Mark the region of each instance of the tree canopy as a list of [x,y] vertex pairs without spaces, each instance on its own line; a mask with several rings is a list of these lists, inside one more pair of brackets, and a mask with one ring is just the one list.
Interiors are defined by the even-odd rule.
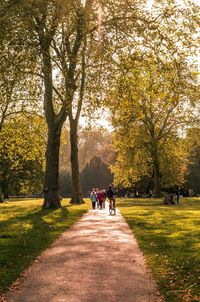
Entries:
[[109,104],[113,118],[113,124],[116,130],[116,147],[118,155],[116,164],[113,166],[116,182],[129,186],[138,181],[141,177],[152,176],[154,181],[154,190],[155,196],[161,194],[161,182],[163,187],[170,186],[180,186],[184,183],[186,170],[186,163],[187,153],[181,135],[185,128],[192,124],[195,120],[193,113],[195,105],[198,99],[198,89],[199,85],[196,71],[185,61],[170,60],[169,58],[164,61],[160,61],[160,57],[150,54],[137,53],[122,60],[122,66],[123,74],[120,74],[116,81],[115,89],[110,93]]
[[[72,191],[72,202],[81,203],[80,171],[89,163],[94,154],[101,157],[105,162],[112,166],[116,184],[131,186],[143,178],[153,179],[155,195],[160,195],[161,187],[180,186],[184,184],[192,159],[187,141],[190,137],[188,130],[197,121],[197,113],[199,84],[197,59],[199,55],[198,46],[199,6],[193,1],[154,1],[151,7],[148,1],[139,0],[105,1],[87,0],[7,1],[2,0],[0,15],[0,38],[1,51],[0,74],[0,134],[2,138],[1,155],[5,159],[5,147],[8,154],[8,166],[10,171],[14,171],[12,166],[17,165],[21,156],[27,169],[27,161],[33,161],[42,174],[45,166],[44,189],[44,207],[61,207],[59,187],[59,162],[62,171],[69,172],[69,163],[71,163]],[[114,132],[116,156],[111,143],[113,135],[105,135],[97,131],[89,132],[80,131],[79,120],[82,114],[90,119],[103,106],[109,108]],[[25,115],[31,116],[35,126],[43,115],[46,121],[45,140],[42,144],[40,159],[46,157],[44,162],[37,161],[37,157],[26,160],[24,144],[29,146],[30,140],[40,142],[35,138],[36,132],[29,125]],[[69,124],[69,132],[65,144],[69,151],[69,140],[71,155],[63,155],[62,129],[67,120]],[[17,144],[18,131],[15,139],[11,131],[18,122],[22,136]],[[36,151],[32,143],[32,150],[27,146],[31,157]],[[25,123],[30,137],[23,136]],[[65,158],[65,170],[61,158]],[[11,150],[14,141],[15,153]]]

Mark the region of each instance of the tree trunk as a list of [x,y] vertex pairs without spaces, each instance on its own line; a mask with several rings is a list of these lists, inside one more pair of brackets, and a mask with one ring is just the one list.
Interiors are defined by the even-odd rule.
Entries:
[[1,185],[0,186],[0,203],[3,203],[4,202],[2,194]]
[[153,188],[154,193],[154,197],[159,197],[161,196],[161,192],[160,175],[160,165],[158,153],[158,144],[157,140],[153,137],[152,136],[151,147],[151,155],[153,163],[153,173],[154,189]]
[[153,161],[154,169],[154,191],[153,189],[154,193],[154,197],[159,197],[161,196],[161,192],[160,177],[160,172],[159,163],[158,159],[154,159]]
[[57,208],[61,207],[60,197],[59,184],[59,160],[60,138],[60,133],[61,131],[54,127],[49,127],[48,132],[48,140],[46,154],[46,167],[45,180],[44,197],[44,201],[43,208]]
[[2,191],[4,200],[7,199],[9,199],[9,182],[8,171],[4,170],[6,171],[3,171],[2,182]]
[[154,197],[159,197],[161,196],[161,192],[160,177],[160,165],[158,155],[158,150],[157,145],[155,142],[152,147],[152,153],[151,151],[153,161],[153,165],[154,179],[154,190],[153,188],[154,193]]
[[77,126],[75,122],[71,120],[70,125],[70,132],[71,152],[71,159],[72,179],[72,196],[71,203],[74,204],[80,204],[84,203],[82,196],[80,185],[79,163],[78,160],[78,143]]
[[0,172],[0,203],[3,203],[4,201],[2,193],[2,172]]

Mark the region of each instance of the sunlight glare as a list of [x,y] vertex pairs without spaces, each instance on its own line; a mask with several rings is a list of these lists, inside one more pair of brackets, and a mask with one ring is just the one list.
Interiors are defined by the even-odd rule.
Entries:
[[102,40],[102,23],[103,19],[102,21],[103,10],[101,1],[99,1],[98,12],[98,28],[99,38],[101,42]]
[[147,7],[150,11],[154,3],[154,0],[147,0]]
[[83,7],[85,7],[86,1],[87,0],[81,0],[81,1],[83,5]]

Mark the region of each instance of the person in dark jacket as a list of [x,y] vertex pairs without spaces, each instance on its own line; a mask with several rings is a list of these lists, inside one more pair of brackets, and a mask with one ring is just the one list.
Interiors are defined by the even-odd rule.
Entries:
[[116,197],[115,198],[115,193],[113,185],[110,185],[108,191],[107,192],[107,196],[110,202],[112,199],[113,203],[113,207],[115,207]]
[[178,188],[175,192],[176,198],[176,203],[179,204],[180,194],[180,190]]

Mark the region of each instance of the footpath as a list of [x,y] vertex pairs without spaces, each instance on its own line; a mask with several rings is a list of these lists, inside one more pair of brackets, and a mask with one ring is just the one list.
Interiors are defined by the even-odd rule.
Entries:
[[73,226],[62,235],[49,249],[42,253],[17,282],[17,286],[4,295],[4,301],[9,302],[154,302],[163,301],[156,287],[156,285],[146,265],[144,256],[140,250],[134,237],[126,222],[118,211],[116,216],[109,216],[107,205],[105,210],[91,210],[86,214]]

